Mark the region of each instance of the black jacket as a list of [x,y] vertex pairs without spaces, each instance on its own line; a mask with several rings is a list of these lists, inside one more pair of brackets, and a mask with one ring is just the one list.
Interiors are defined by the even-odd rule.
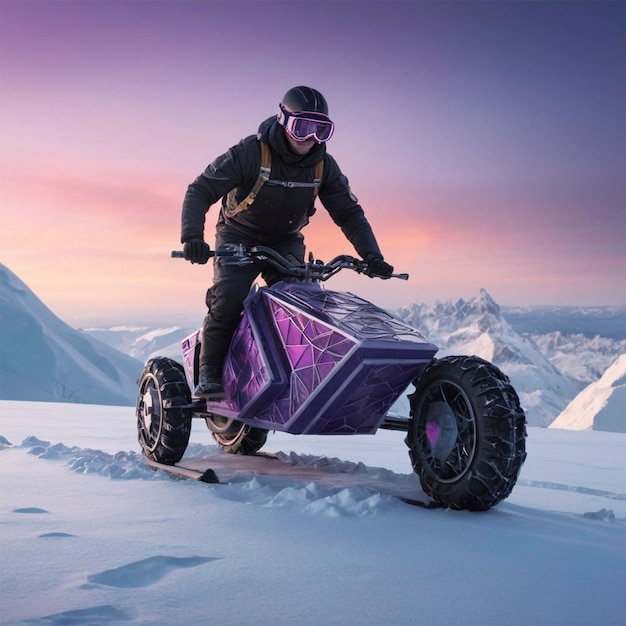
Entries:
[[[315,211],[313,187],[292,187],[283,183],[313,183],[315,164],[324,158],[324,171],[319,193],[320,201],[362,258],[382,257],[372,230],[356,197],[351,193],[348,182],[333,157],[327,153],[325,144],[318,144],[304,157],[295,154],[290,149],[283,130],[273,116],[260,125],[258,134],[246,137],[210,164],[202,174],[189,186],[183,202],[181,242],[203,238],[205,218],[208,208],[222,198],[222,206],[218,220],[241,232],[243,236],[264,245],[269,245],[300,232]],[[237,204],[246,197],[258,178],[261,162],[260,140],[267,142],[271,151],[271,178],[261,188],[253,204],[246,210],[230,218],[225,213],[227,194],[234,189]]]

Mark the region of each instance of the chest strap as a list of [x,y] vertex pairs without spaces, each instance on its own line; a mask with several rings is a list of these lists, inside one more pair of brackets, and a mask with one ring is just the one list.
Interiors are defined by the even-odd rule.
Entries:
[[228,194],[226,216],[230,218],[244,211],[248,210],[255,200],[259,191],[264,184],[269,181],[273,184],[292,188],[301,187],[314,187],[314,200],[318,195],[322,180],[324,164],[324,159],[318,162],[315,166],[313,183],[304,183],[270,180],[271,166],[271,152],[269,146],[266,142],[260,141],[261,153],[261,165],[258,177],[250,192],[239,204],[235,205],[235,199],[236,188]]

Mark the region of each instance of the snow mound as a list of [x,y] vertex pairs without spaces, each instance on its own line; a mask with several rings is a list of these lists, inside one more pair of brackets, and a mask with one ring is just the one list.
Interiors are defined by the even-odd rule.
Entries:
[[217,495],[232,501],[255,504],[259,506],[284,508],[299,512],[330,517],[356,517],[380,514],[399,505],[399,501],[387,494],[375,493],[360,487],[326,487],[312,481],[306,484],[288,483],[282,478],[267,476],[254,477],[244,482],[236,482],[217,486],[221,491],[216,491]]
[[123,451],[111,454],[95,449],[86,449],[78,447],[68,447],[62,443],[54,444],[31,436],[24,440],[21,445],[31,454],[45,460],[62,460],[69,466],[70,470],[84,474],[95,474],[115,479],[146,479],[150,480],[166,478],[160,473],[154,472],[146,462],[142,455],[132,451],[127,452]]

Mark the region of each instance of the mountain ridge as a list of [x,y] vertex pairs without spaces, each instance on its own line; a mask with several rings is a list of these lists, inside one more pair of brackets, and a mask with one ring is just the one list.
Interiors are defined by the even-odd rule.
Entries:
[[2,320],[0,327],[0,395],[1,399],[70,402],[89,404],[118,405],[133,405],[136,392],[136,381],[143,367],[141,362],[91,337],[86,333],[72,328],[55,315],[23,282],[4,265],[0,263],[0,316]]

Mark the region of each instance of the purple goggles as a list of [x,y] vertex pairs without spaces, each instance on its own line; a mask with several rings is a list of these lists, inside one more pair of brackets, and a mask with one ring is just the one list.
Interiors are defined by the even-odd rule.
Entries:
[[334,123],[325,115],[320,113],[303,111],[304,112],[291,112],[284,108],[281,103],[278,117],[278,121],[295,141],[305,141],[313,136],[317,142],[322,143],[328,141],[331,137],[334,131]]

